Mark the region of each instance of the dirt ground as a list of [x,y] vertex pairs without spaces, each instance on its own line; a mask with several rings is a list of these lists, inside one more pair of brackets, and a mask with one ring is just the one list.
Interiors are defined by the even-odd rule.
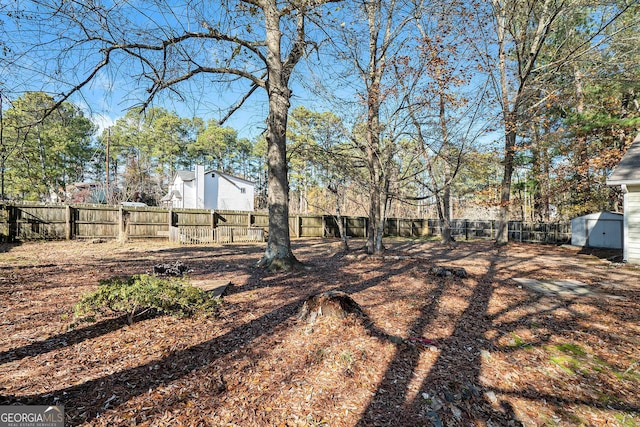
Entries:
[[[294,253],[309,269],[287,273],[268,273],[253,267],[261,255],[265,245],[174,246],[160,242],[98,243],[74,241],[0,245],[0,404],[64,404],[68,425],[132,426],[640,426],[640,268],[614,263],[571,247],[518,244],[496,247],[490,242],[461,242],[451,249],[435,242],[388,240],[385,257],[367,257],[359,250],[343,255],[336,240],[295,240]],[[100,279],[150,272],[154,264],[181,261],[191,269],[190,280],[221,279],[230,281],[217,318],[182,319],[152,314],[129,326],[122,317],[97,318],[95,323],[78,322],[73,316],[73,305],[84,292],[96,290]],[[346,291],[363,309],[369,318],[323,319],[311,328],[296,317],[306,297],[325,290]],[[513,279],[577,279],[591,290],[587,294],[541,293]],[[432,267],[464,268],[469,277],[434,276]],[[351,241],[351,248],[360,248],[363,242]]]

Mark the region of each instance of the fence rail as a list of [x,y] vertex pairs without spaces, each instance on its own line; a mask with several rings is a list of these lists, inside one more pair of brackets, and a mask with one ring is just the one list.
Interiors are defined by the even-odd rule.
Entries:
[[[20,204],[0,203],[0,241],[6,242],[36,240],[93,239],[98,238],[123,240],[138,239],[166,239],[183,244],[243,242],[263,241],[268,231],[268,214],[264,212],[223,211],[98,205],[69,205],[24,203]],[[571,240],[571,222],[538,223],[511,221],[509,225],[509,239],[513,241],[544,243],[565,243]],[[289,228],[292,237],[339,237],[337,218],[330,215],[290,215]],[[388,218],[385,225],[385,237],[422,237],[439,235],[443,224],[439,220],[424,219]],[[456,219],[451,222],[452,235],[456,240],[495,239],[497,221]],[[362,238],[367,237],[368,217],[340,217],[347,236]]]

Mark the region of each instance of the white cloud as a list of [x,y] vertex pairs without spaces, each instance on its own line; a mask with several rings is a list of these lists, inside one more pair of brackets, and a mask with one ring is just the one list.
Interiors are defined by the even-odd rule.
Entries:
[[98,127],[98,135],[102,133],[102,131],[111,126],[115,123],[115,120],[105,114],[99,113],[95,113],[90,116],[91,121]]

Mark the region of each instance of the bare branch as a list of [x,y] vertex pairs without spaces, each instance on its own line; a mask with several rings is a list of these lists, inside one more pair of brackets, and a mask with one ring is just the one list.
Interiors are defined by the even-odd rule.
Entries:
[[[230,108],[225,116],[220,120],[219,124],[221,125],[225,123],[237,110],[239,110],[246,101],[254,93],[256,89],[260,87],[260,86],[254,83],[246,94],[235,104]],[[266,77],[266,72],[262,77],[262,78]]]

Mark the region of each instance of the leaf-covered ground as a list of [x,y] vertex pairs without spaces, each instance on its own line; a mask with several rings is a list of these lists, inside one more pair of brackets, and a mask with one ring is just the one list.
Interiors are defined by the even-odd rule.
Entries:
[[[461,242],[451,249],[434,242],[390,241],[384,258],[367,257],[357,250],[345,257],[336,241],[300,240],[294,243],[294,253],[311,268],[289,273],[267,273],[253,267],[265,246],[243,245],[180,247],[148,242],[114,243],[58,242],[0,245],[0,404],[64,404],[68,425],[229,426],[633,426],[640,423],[640,268],[612,263],[567,247],[515,244],[497,248],[490,242]],[[100,279],[150,272],[155,264],[179,261],[190,267],[192,280],[222,279],[230,281],[218,318],[180,319],[167,316],[146,316],[129,327],[123,317],[97,318],[95,323],[80,323],[73,318],[73,305],[84,292],[95,290]],[[365,311],[369,319],[322,320],[311,328],[295,318],[307,296],[326,290],[346,291]],[[513,278],[574,279],[586,283],[594,293],[583,295],[541,294],[520,285]],[[464,267],[469,277],[437,277],[430,272],[433,266]],[[355,249],[363,242],[350,242]]]

